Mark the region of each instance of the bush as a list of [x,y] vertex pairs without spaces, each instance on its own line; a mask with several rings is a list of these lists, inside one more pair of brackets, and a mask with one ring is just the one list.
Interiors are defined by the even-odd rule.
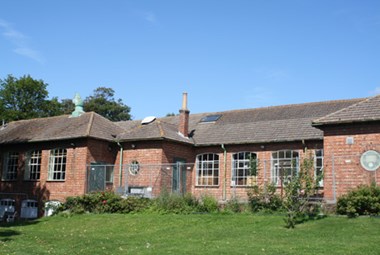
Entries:
[[360,215],[380,215],[380,187],[373,185],[367,186],[369,185],[362,185],[339,198],[337,204],[337,213],[342,215],[346,215],[349,217],[356,217]]
[[201,199],[201,201],[198,207],[200,213],[201,212],[205,212],[209,213],[218,212],[218,202],[213,196],[207,195],[203,195]]
[[65,203],[61,206],[60,211],[68,211],[73,214],[92,213],[122,213],[139,212],[147,208],[150,204],[150,200],[145,198],[131,197],[123,198],[116,194],[112,192],[95,192],[76,197],[68,197]]
[[257,185],[255,185],[249,188],[247,192],[250,207],[253,212],[265,211],[274,212],[272,211],[277,211],[282,209],[282,202],[281,197],[277,194],[276,193],[276,186],[273,184],[269,184],[264,188],[260,187]]
[[246,210],[246,203],[242,203],[235,197],[229,200],[228,200],[223,209],[223,212],[228,213],[240,213]]
[[152,209],[150,210],[162,213],[187,214],[194,212],[195,212],[199,204],[198,200],[190,194],[187,194],[183,196],[179,194],[170,194],[166,192],[163,192],[160,196],[154,199]]

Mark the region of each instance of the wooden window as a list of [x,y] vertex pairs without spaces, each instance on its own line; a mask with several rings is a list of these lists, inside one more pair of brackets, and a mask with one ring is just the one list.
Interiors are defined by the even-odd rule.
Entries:
[[17,180],[18,166],[19,153],[17,152],[9,152],[4,154],[4,160],[3,175],[3,179],[6,180]]
[[273,183],[279,186],[283,185],[290,181],[292,177],[298,174],[299,164],[299,154],[297,151],[287,150],[272,152],[271,166],[272,170],[272,179]]
[[211,153],[207,154],[202,154],[198,155],[196,161],[197,159],[196,185],[203,186],[218,186],[219,184],[219,155]]
[[257,176],[257,156],[255,153],[247,152],[240,152],[232,155],[232,176],[231,185],[234,186],[243,186],[252,185],[253,183],[253,179],[251,178],[256,178]]
[[38,180],[40,179],[41,165],[42,151],[40,150],[37,150],[27,153],[27,159],[25,173],[25,180]]
[[56,180],[60,181],[65,180],[66,171],[66,167],[67,153],[66,149],[55,149],[50,151],[49,166],[49,171],[48,180]]

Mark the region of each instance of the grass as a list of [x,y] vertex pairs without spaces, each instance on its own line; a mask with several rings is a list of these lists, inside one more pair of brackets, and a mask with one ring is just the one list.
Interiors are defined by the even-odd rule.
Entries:
[[186,215],[166,215],[144,214],[129,215],[111,214],[93,215],[77,215],[69,218],[58,216],[43,219],[36,221],[0,226],[0,254],[7,254],[152,254],[304,254],[380,254],[380,218],[362,218],[350,219],[343,217],[328,217],[324,219],[297,225],[296,229],[285,229],[282,216],[259,216],[247,214],[226,215],[220,214]]

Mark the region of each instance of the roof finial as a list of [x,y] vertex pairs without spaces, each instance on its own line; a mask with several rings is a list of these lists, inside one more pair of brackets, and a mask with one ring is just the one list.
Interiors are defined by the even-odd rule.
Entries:
[[74,99],[72,100],[73,104],[74,102],[75,108],[74,112],[72,112],[71,117],[78,117],[82,115],[84,113],[85,113],[83,109],[83,101],[80,96],[79,93],[76,93]]

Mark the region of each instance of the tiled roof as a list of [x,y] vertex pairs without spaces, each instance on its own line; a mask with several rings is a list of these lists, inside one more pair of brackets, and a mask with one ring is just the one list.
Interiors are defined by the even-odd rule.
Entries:
[[64,115],[55,117],[43,118],[17,121],[8,123],[5,128],[0,128],[0,143],[12,143],[35,142],[61,140],[86,137],[90,137],[99,139],[112,141],[117,134],[118,134],[124,131],[112,122],[93,112],[83,114],[79,117],[72,118],[68,115]]
[[128,141],[160,139],[165,139],[172,140],[180,142],[188,143],[192,143],[192,140],[183,136],[183,135],[179,133],[177,125],[165,122],[159,119],[151,123],[143,125],[142,126],[141,121],[131,121],[117,122],[117,124],[126,131],[122,133],[116,138],[122,141]]
[[326,116],[320,118],[313,121],[313,125],[317,126],[318,125],[335,124],[350,123],[359,122],[380,121],[380,95],[376,96],[372,97],[361,101],[348,107],[332,113]]
[[[314,125],[337,121],[380,120],[379,106],[380,102],[380,96],[372,98],[330,101],[313,103],[277,106],[252,109],[196,114],[190,114],[189,123],[190,138],[185,137],[178,132],[179,116],[160,118],[151,123],[142,125],[140,121],[126,121],[114,123],[93,112],[86,113],[76,118],[71,118],[67,115],[54,117],[11,122],[4,128],[0,130],[0,144],[10,143],[33,142],[61,140],[86,137],[91,137],[111,141],[163,140],[163,139],[202,146],[222,144],[238,144],[280,142],[321,139],[323,135],[322,131],[312,125],[314,119]],[[222,115],[216,122],[202,123],[201,119],[210,115]]]
[[[189,121],[189,131],[191,135],[190,141],[178,134],[177,129],[179,120],[179,116],[167,117],[161,118],[150,124],[141,126],[140,121],[135,121],[119,122],[118,125],[128,131],[119,136],[118,139],[123,140],[167,139],[191,142],[198,146],[222,144],[238,144],[255,143],[278,142],[294,141],[318,139],[322,139],[323,135],[322,131],[312,126],[312,120],[322,117],[362,101],[364,99],[354,99],[350,100],[342,100],[279,106],[251,109],[220,112],[196,114],[191,114]],[[221,118],[214,122],[206,123],[200,122],[202,118],[211,115],[217,115],[221,114]]]

